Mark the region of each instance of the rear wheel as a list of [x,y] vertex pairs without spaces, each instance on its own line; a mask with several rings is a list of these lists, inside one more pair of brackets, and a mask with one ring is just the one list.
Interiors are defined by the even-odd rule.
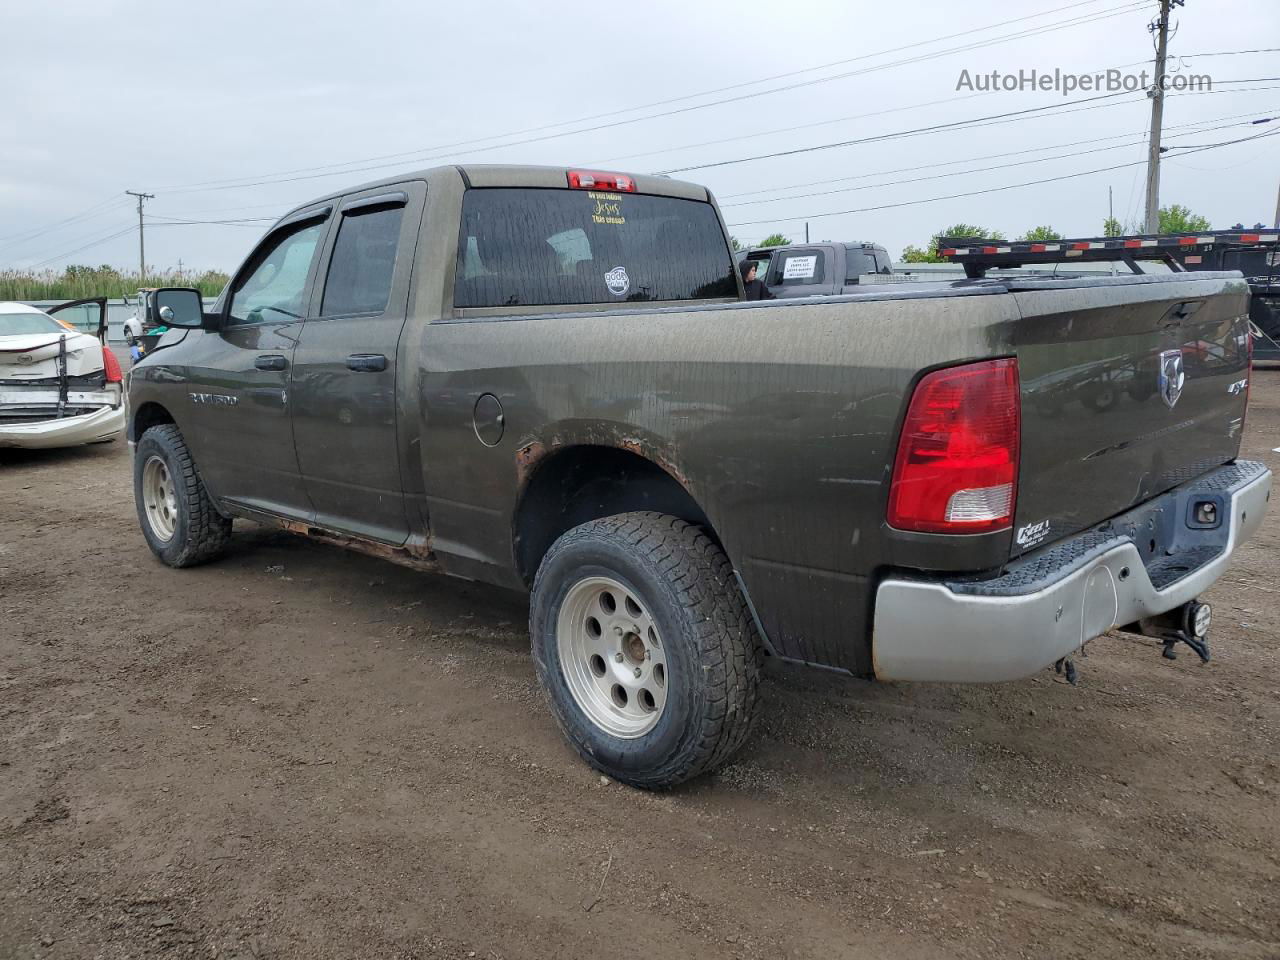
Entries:
[[141,528],[149,547],[162,562],[173,567],[186,567],[208,562],[222,553],[230,538],[232,521],[218,513],[202,481],[180,432],[173,423],[149,428],[137,443],[134,460],[134,495]]
[[537,571],[531,606],[531,632],[536,669],[562,731],[589,764],[619,780],[645,789],[670,787],[725,763],[748,737],[757,712],[762,652],[758,635],[726,555],[702,530],[676,518],[654,513],[629,513],[589,522],[571,530],[554,543]]

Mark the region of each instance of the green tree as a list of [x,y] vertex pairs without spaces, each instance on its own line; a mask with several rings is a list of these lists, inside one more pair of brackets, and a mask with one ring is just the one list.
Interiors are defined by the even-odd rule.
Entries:
[[1043,225],[1032,228],[1016,239],[1025,242],[1042,243],[1053,242],[1063,240],[1063,236],[1048,225]]
[[734,236],[730,236],[730,242],[731,248],[733,252],[737,252],[741,250],[742,246],[739,240]]
[[900,259],[904,262],[913,263],[935,263],[944,262],[943,258],[938,255],[932,250],[926,250],[914,245],[908,245],[903,251]]
[[1209,219],[1202,216],[1194,214],[1187,208],[1179,204],[1174,204],[1168,207],[1161,207],[1159,211],[1159,234],[1192,233],[1210,230],[1211,226]]
[[792,242],[790,238],[785,237],[779,233],[774,233],[764,239],[760,245],[766,247],[788,245]]
[[957,238],[962,237],[970,237],[997,240],[1005,240],[1004,232],[976,225],[963,223],[957,223],[946,228],[933,236],[930,246],[931,251],[935,253],[942,248],[941,240],[945,237]]
[[1119,237],[1125,235],[1125,227],[1119,220],[1113,217],[1109,217],[1104,220],[1103,229],[1103,237]]

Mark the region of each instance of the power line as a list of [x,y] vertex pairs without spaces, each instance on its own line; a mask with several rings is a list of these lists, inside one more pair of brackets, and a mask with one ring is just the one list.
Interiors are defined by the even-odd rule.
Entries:
[[[1137,133],[1123,133],[1109,136],[1073,141],[973,157],[942,161],[910,167],[896,167],[890,170],[873,171],[845,177],[824,179],[720,195],[721,200],[814,186],[822,186],[879,176],[922,170],[1022,155],[1139,136]],[[1244,113],[1185,123],[1166,128],[1171,130],[1192,127],[1201,127],[1207,124],[1256,116],[1256,111],[1249,111]]]
[[[836,216],[898,208],[1005,191],[1033,185],[1041,185],[1145,164],[1147,160],[1139,160],[1070,174],[942,196],[918,199],[845,210],[750,221],[726,225],[732,228],[794,222]],[[1214,147],[1205,147],[1187,150],[1174,156],[1180,157],[1238,143],[1251,141],[1280,135],[1280,129],[1227,142]]]
[[[889,181],[788,196],[739,201],[735,203],[720,204],[722,209],[740,206],[780,202],[788,200],[812,198],[883,187],[915,183],[947,177],[955,177],[1013,168],[1061,159],[1071,158],[1135,146],[1139,141],[1125,143],[1028,160],[1024,160],[969,170],[954,171],[926,176]],[[1206,132],[1243,124],[1228,124],[1221,127],[1203,129],[1195,132]],[[1167,149],[1183,149],[1199,145],[1184,145],[1178,144]],[[1277,118],[1269,117],[1246,125],[1268,122]],[[1226,146],[1225,142],[1209,146]]]
[[36,269],[117,238],[133,231],[135,227],[131,224],[123,229],[104,237],[98,238],[83,245],[47,258],[30,265],[28,269]]
[[[1178,59],[1186,59],[1192,57],[1230,56],[1250,54],[1280,52],[1280,47],[1275,48],[1259,48],[1244,50],[1235,50],[1187,53],[1177,55]],[[1144,63],[1147,61],[1140,61],[1139,62]]]
[[[1057,116],[1103,108],[1118,104],[1144,102],[1145,97],[1127,101],[1118,101],[1114,104],[1100,104],[1069,110],[1061,108],[1120,97],[1132,92],[1118,91],[1054,104],[957,121],[859,138],[700,164],[664,169],[659,174],[666,175],[733,165],[762,160],[915,136],[946,130],[980,128],[1032,118],[1030,114],[1043,114],[1049,111],[1061,111]],[[1272,88],[1255,88],[1250,90],[1200,91],[1189,91],[1175,95],[1180,96],[1219,93],[1255,92]],[[1225,83],[1242,83],[1267,81],[1280,78],[1267,78],[1221,81]]]
[[[1224,141],[1210,144],[1176,144],[1170,147],[1161,148],[1166,152],[1176,149],[1201,148],[1208,149],[1228,145],[1239,141]],[[1274,121],[1277,117],[1268,117],[1252,121],[1251,125],[1257,125]],[[1219,128],[1209,128],[1200,132],[1210,132],[1214,129],[1221,129]]]
[[589,167],[652,156],[766,136],[792,132],[849,121],[863,119],[933,106],[953,103],[991,95],[990,91],[986,91],[923,102],[860,114],[846,116],[763,131],[757,131],[714,140],[613,157],[593,161],[584,165]]
[[119,195],[112,195],[111,197],[72,216],[40,228],[20,232],[0,239],[0,248],[35,239],[61,227],[92,218],[107,212],[116,207],[128,204]]
[[[1016,119],[1027,119],[1030,115],[1059,110],[1064,107],[1104,100],[1109,100],[1125,95],[1128,91],[1116,92],[1036,107],[939,124],[930,125],[882,134],[737,158],[661,170],[658,174],[665,175],[733,165],[765,159],[770,159],[908,137],[943,131],[993,125],[990,121],[1011,122]],[[1062,113],[1073,113],[1113,104],[1098,104],[1078,110],[1062,110]],[[1141,102],[1134,100],[1121,102]]]
[[[484,152],[622,126],[807,87],[900,66],[912,64],[1041,34],[1108,19],[1136,11],[1146,6],[1146,0],[1138,0],[1108,12],[1074,18],[948,49],[856,70],[706,102],[628,119],[621,119],[586,127],[480,147],[468,153]],[[350,167],[354,164],[369,164],[364,166],[324,173],[302,173],[296,176],[269,176],[243,183],[246,178],[223,181],[207,181],[200,184],[179,185],[167,188],[172,193],[202,192],[216,190],[240,189],[277,183],[292,182],[381,169],[407,164],[411,158],[417,162],[443,159],[453,154],[421,155],[427,151],[465,145],[461,143],[341,163],[300,169],[305,170],[324,170],[339,166]],[[375,163],[369,162],[393,156],[404,158],[393,162]],[[616,111],[598,116],[616,116]]]
[[[820,145],[787,152],[806,152],[818,149],[829,149],[834,147],[859,144],[859,143],[901,138],[907,136],[916,136],[947,129],[979,128],[1013,122],[1019,119],[1035,119],[1030,116],[1019,116],[1022,114],[1055,110],[1061,112],[1055,115],[1062,115],[1116,105],[1129,101],[1117,101],[1113,104],[1102,104],[1074,109],[1063,109],[1076,104],[1123,95],[1124,91],[1113,94],[1108,94],[1034,108],[1023,111],[1014,111],[1012,116],[1005,114],[999,114],[925,128],[899,132],[851,141]],[[1130,135],[1122,134],[1114,136],[1072,142],[1010,153],[970,158],[912,168],[900,168],[895,171],[885,171],[881,172],[908,172],[933,166],[950,165],[1025,153],[1039,152],[1043,150],[1100,142]],[[1252,111],[1247,113],[1179,125],[1169,129],[1180,129],[1184,127],[1198,127],[1206,124],[1237,117],[1254,115]],[[744,196],[752,194],[813,185],[821,183],[841,182],[828,180],[810,183],[764,189],[730,196]],[[1220,81],[1224,83],[1249,83],[1273,78],[1247,78],[1242,80]],[[1181,94],[1170,94],[1174,96],[1195,95],[1206,92],[1253,92],[1251,91],[1189,91]],[[266,217],[262,218],[237,218],[246,223],[257,221],[265,222],[276,218]],[[260,204],[237,209],[257,209],[266,206],[277,206],[277,204]],[[196,220],[191,222],[222,223],[226,220]],[[844,179],[858,179],[878,175],[873,173]],[[686,167],[679,170],[694,169],[696,167]],[[706,166],[724,165],[722,161],[720,164],[710,164]],[[1263,91],[1276,88],[1258,88]],[[216,209],[236,209],[238,208],[212,208]],[[729,162],[744,162],[743,159]],[[175,221],[181,218],[171,217]],[[664,172],[679,172],[674,170]]]
[[[379,161],[414,157],[427,152],[473,145],[492,140],[541,132],[568,125],[587,122],[717,94],[873,58],[998,28],[1068,10],[1095,4],[1103,0],[1084,0],[1084,2],[1069,4],[1011,20],[1002,21],[956,33],[814,66],[666,99],[515,131],[394,153],[342,162],[294,169],[260,176],[268,177],[283,176],[314,171],[327,170]],[[177,187],[192,187],[231,183],[247,178],[238,177],[211,180],[181,185]]]
[[[722,209],[740,206],[832,195],[927,181],[947,177],[962,176],[1093,154],[1137,145],[1139,134],[1122,134],[1116,136],[1097,138],[1031,149],[924,165],[918,167],[870,173],[844,179],[862,179],[894,172],[898,173],[1021,155],[1063,147],[1080,145],[1124,138],[1129,138],[1132,142],[980,168],[895,180],[803,194],[721,204]],[[263,222],[274,222],[278,217],[266,217],[208,220],[183,219],[175,217],[164,217],[165,222],[152,225],[169,226],[196,224],[213,224],[251,227]],[[1167,129],[1199,128],[1189,132],[1202,133],[1243,125],[1238,123],[1224,123],[1218,126],[1204,126],[1222,120],[1232,120],[1255,114],[1241,114],[1178,125]],[[1248,121],[1245,126],[1273,121],[1275,116]],[[774,192],[792,187],[776,187],[750,192],[755,193]],[[828,180],[795,186],[823,185],[841,181]],[[1194,146],[1179,144],[1170,149],[1183,149]]]
[[[585,166],[597,166],[627,160],[631,160],[706,146],[711,146],[758,137],[787,133],[849,121],[858,120],[916,109],[959,102],[980,97],[992,96],[993,90],[956,96],[853,115],[828,119],[763,131],[758,131],[707,141],[612,157],[592,161]],[[1147,62],[1139,61],[1110,68],[1105,67],[1083,72],[1090,74],[1100,73],[1107,69],[1115,69]],[[1223,83],[1257,82],[1249,80],[1235,81],[1217,81]]]

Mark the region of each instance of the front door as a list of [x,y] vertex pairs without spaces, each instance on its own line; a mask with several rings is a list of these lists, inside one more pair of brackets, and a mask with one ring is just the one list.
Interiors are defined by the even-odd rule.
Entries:
[[403,492],[397,406],[397,352],[407,313],[413,258],[425,194],[425,183],[412,182],[366,191],[343,198],[322,262],[326,263],[296,350],[292,369],[293,427],[300,468],[319,526],[399,545],[406,541],[409,531]]
[[97,337],[106,348],[107,344],[107,297],[93,297],[66,302],[45,310],[51,316],[63,311],[64,315],[58,319],[70,324],[80,331]]
[[213,494],[252,508],[283,516],[309,518],[313,512],[299,471],[291,425],[290,370],[329,221],[329,207],[303,213],[278,226],[261,244],[232,281],[223,303],[218,333],[200,337],[189,350],[189,416],[196,428],[188,433],[199,441],[195,457]]

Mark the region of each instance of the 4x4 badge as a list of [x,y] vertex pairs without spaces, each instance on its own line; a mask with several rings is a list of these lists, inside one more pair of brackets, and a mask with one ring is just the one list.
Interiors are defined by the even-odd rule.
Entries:
[[1166,405],[1171,409],[1175,406],[1181,394],[1185,381],[1185,375],[1183,365],[1183,357],[1181,349],[1161,351],[1158,379],[1159,392]]

